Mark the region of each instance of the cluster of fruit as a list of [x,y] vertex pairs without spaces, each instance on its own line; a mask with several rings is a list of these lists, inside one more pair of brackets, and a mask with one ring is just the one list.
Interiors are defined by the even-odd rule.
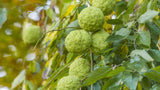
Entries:
[[[82,28],[81,30],[77,30],[71,31],[68,35],[65,40],[65,46],[68,51],[69,52],[73,53],[77,53],[81,54],[86,52],[85,51],[90,48],[92,52],[96,54],[101,54],[102,51],[106,49],[109,45],[108,46],[108,42],[105,42],[106,38],[110,35],[103,29],[104,20],[104,16],[107,15],[109,15],[113,10],[115,6],[115,0],[93,0],[92,5],[92,6],[86,8],[81,11],[78,17],[78,22],[81,28]],[[82,58],[78,58],[74,60],[74,61],[71,65],[69,71],[69,76],[66,76],[60,79],[57,85],[57,90],[77,90],[79,89],[81,85],[80,80],[86,77],[90,72],[90,64],[87,59]]]

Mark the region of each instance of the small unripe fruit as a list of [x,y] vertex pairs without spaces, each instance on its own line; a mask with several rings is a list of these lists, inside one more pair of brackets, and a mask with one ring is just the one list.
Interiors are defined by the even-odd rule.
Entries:
[[40,27],[35,25],[32,25],[28,27],[24,29],[23,28],[23,32],[22,37],[24,42],[30,44],[34,44],[35,43],[41,38],[42,34],[40,31]]
[[91,45],[91,36],[87,31],[83,30],[73,30],[75,31],[71,31],[68,35],[65,40],[65,46],[68,51],[72,53],[82,53],[86,51]]
[[100,9],[101,9],[104,14],[104,15],[108,15],[111,14],[111,13],[114,9],[116,1],[114,0],[93,0],[92,4],[94,8],[95,7],[96,7]]
[[109,33],[108,33],[102,29],[102,30],[97,32],[92,35],[92,44],[91,49],[93,53],[97,54],[101,54],[102,51],[106,49],[109,45],[108,42],[105,41],[109,35]]
[[80,85],[80,80],[77,76],[69,75],[70,76],[66,76],[62,78],[58,81],[57,88],[57,90],[79,90],[81,83]]
[[99,8],[93,7],[88,7],[84,9],[83,9],[79,15],[78,20],[78,22],[81,28],[85,29],[84,30],[93,32],[101,29],[104,23],[104,17],[103,13]]
[[73,63],[70,65],[69,74],[70,75],[75,75],[79,77],[81,79],[82,79],[87,76],[90,72],[90,64],[86,59],[82,58],[78,58],[76,59],[75,59]]

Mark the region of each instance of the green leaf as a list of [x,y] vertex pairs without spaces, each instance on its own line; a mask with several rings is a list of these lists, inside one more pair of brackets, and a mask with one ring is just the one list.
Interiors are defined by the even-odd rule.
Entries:
[[70,3],[74,0],[63,0],[64,3]]
[[99,67],[99,68],[95,70],[89,74],[87,79],[83,82],[83,85],[86,86],[93,84],[97,81],[105,77],[106,77],[106,76],[108,73],[109,72],[113,69],[110,67]]
[[123,37],[126,38],[129,36],[130,32],[130,30],[126,28],[121,28],[120,30],[116,31],[115,35],[125,36]]
[[143,78],[141,81],[141,84],[144,89],[145,90],[149,90],[151,87],[151,83],[148,78],[144,77]]
[[122,15],[124,23],[125,21],[126,23],[129,19],[129,14],[133,13],[134,8],[136,3],[136,0],[129,0],[128,3],[127,7],[128,5],[128,7],[126,11],[126,13],[125,11],[123,15]]
[[150,1],[147,6],[148,11],[149,10],[153,10],[157,8],[157,0],[150,0]]
[[124,15],[132,13],[134,9],[135,3],[136,5],[136,0],[129,0],[128,2],[128,6],[127,4],[128,8]]
[[80,13],[83,9],[88,7],[88,6],[84,4],[84,5],[78,7],[78,12]]
[[123,79],[124,83],[126,84],[129,89],[130,87],[130,90],[136,90],[137,84],[138,84],[139,76],[137,73],[124,72]]
[[160,72],[156,72],[156,71],[151,70],[143,74],[148,78],[151,79],[159,83],[160,83]]
[[136,13],[138,17],[143,14],[147,11],[147,7],[149,0],[143,0],[142,4],[141,4]]
[[114,25],[120,24],[124,24],[122,23],[124,22],[119,19],[110,19],[106,21],[108,22],[106,23],[111,24],[116,24]]
[[105,40],[108,41],[113,42],[123,40],[124,38],[124,36],[118,35],[111,35]]
[[148,10],[147,12],[143,14],[138,18],[138,22],[140,23],[144,23],[148,21],[149,20],[153,19],[156,15],[158,15],[159,12],[154,10]]
[[124,66],[120,66],[122,67],[119,67],[112,71],[108,73],[106,77],[111,77],[116,75],[120,73],[121,72],[125,71],[125,67]]
[[52,19],[55,20],[56,16],[56,13],[53,12],[52,8],[48,8],[50,9],[46,10],[46,14]]
[[35,61],[34,61],[30,63],[29,68],[30,71],[35,74],[39,72],[40,70],[40,64]]
[[79,29],[80,27],[78,23],[78,20],[76,20],[72,22],[66,27],[67,29],[65,31],[67,36],[71,31]]
[[146,26],[150,31],[152,33],[158,35],[160,35],[160,29],[157,25],[152,22],[146,22]]
[[61,17],[64,16],[68,8],[71,4],[70,1],[69,3],[65,3],[64,5],[61,13]]
[[0,8],[0,30],[2,26],[6,21],[7,19],[7,10],[4,8]]
[[154,84],[150,90],[160,90],[160,85],[158,84]]
[[158,50],[152,49],[148,51],[148,52],[155,61],[160,62],[160,51]]
[[138,45],[144,48],[150,48],[151,40],[150,33],[147,31],[139,31],[138,33],[138,37],[136,42],[137,44]]
[[127,2],[125,1],[120,1],[116,3],[115,10],[117,15],[121,14],[127,7]]
[[135,40],[138,36],[138,34],[133,34],[135,35],[130,35],[126,38],[129,40]]
[[158,72],[160,72],[160,65],[154,68],[151,69]]
[[153,61],[153,58],[144,50],[133,50],[130,55],[132,57],[137,56],[137,55],[141,57],[147,61],[150,62],[148,61]]
[[126,28],[121,28],[120,30],[116,31],[115,36],[114,34],[109,36],[106,40],[107,41],[112,41],[110,42],[118,41],[122,40],[128,37],[130,33],[130,30]]
[[135,57],[131,59],[129,63],[127,63],[127,67],[125,68],[129,69],[139,72],[144,72],[148,70],[148,66],[146,62],[147,61],[145,61],[138,56],[135,56]]
[[[115,87],[117,87],[117,84],[119,84],[121,80],[121,79],[117,77],[114,77],[110,79],[105,82],[102,88],[102,90],[117,90],[117,89],[111,89]],[[119,86],[119,85],[118,85]]]
[[36,89],[35,85],[30,81],[26,80],[25,81],[24,85],[25,83],[25,90],[35,90]]
[[22,71],[21,71],[19,75],[16,77],[12,83],[11,89],[13,89],[23,82],[25,79],[26,71],[24,70]]
[[155,17],[153,20],[155,24],[159,27],[160,27],[160,17],[159,19],[155,19]]

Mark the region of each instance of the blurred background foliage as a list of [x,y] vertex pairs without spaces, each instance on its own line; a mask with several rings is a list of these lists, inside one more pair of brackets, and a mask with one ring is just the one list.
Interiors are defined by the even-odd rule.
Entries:
[[[29,18],[28,19],[28,15],[37,9],[44,7],[48,8],[51,4],[51,2],[54,2],[52,6],[57,5],[58,5],[57,9],[62,9],[62,8],[64,4],[62,1],[62,0],[38,0],[0,0],[0,11],[4,11],[5,9],[6,14],[6,21],[0,29],[0,86],[2,87],[6,86],[10,88],[13,80],[21,71],[21,70],[25,69],[28,64],[37,57],[37,53],[36,55],[35,52],[37,50],[33,50],[33,47],[35,46],[26,45],[22,40],[22,35],[21,35],[23,27],[24,22],[27,21],[31,22],[32,24],[36,24],[40,26],[42,26],[42,23],[44,11],[42,10],[40,10],[39,17],[41,20],[36,21]],[[34,82],[34,84],[39,85],[40,85],[42,80],[41,75],[43,73],[36,74],[36,75],[29,73],[28,74],[28,79]],[[3,20],[5,17],[0,17],[0,20]]]

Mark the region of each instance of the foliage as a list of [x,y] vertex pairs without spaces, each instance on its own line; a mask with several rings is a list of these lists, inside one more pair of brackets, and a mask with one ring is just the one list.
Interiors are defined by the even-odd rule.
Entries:
[[[68,77],[70,65],[71,65],[73,61],[80,57],[90,61],[91,72],[85,77],[81,81],[81,89],[88,90],[93,90],[93,88],[97,90],[129,90],[159,90],[160,86],[160,42],[159,38],[160,30],[160,0],[116,0],[115,6],[113,6],[113,12],[104,16],[103,20],[97,22],[103,23],[104,19],[104,25],[98,25],[98,28],[102,28],[109,33],[109,37],[107,33],[107,35],[103,41],[110,45],[106,47],[98,55],[93,53],[88,46],[83,53],[76,53],[68,51],[65,46],[65,40],[67,36],[72,33],[76,30],[87,28],[95,28],[93,27],[88,27],[89,23],[96,23],[96,21],[102,18],[97,16],[98,12],[94,15],[95,17],[90,18],[91,14],[84,14],[89,12],[93,12],[89,10],[84,13],[83,12],[88,7],[92,7],[92,1],[95,4],[94,0],[79,0],[79,2],[76,0],[52,0],[48,6],[47,2],[51,1],[39,0],[32,1],[28,0],[23,0],[26,4],[25,6],[19,2],[15,2],[18,0],[14,0],[11,2],[15,5],[21,4],[21,7],[17,10],[11,5],[7,7],[6,1],[0,1],[0,22],[1,32],[9,30],[10,28],[14,29],[12,37],[1,33],[0,34],[0,44],[0,64],[7,72],[7,76],[1,79],[0,80],[0,85],[11,87],[11,89],[34,90],[53,90],[57,88],[57,83],[63,79],[64,77]],[[40,26],[41,30],[43,34],[35,44],[31,45],[25,45],[23,42],[21,32],[27,22],[34,25]],[[26,59],[27,55],[31,53],[35,53],[35,58],[31,61]],[[7,46],[11,44],[15,45],[18,50],[16,52],[12,49],[8,49]],[[16,22],[20,22],[21,28],[15,27],[14,24]],[[19,17],[18,16],[24,13],[28,16],[21,16],[20,21],[18,21]],[[9,53],[13,56],[11,57],[3,55],[6,53]],[[33,11],[30,13],[26,13],[28,10],[23,9],[26,8]],[[69,46],[75,43],[80,43],[73,40]],[[91,32],[90,31],[88,35],[92,33],[93,35],[97,32]],[[78,37],[76,35],[71,38],[74,39]],[[11,14],[16,13],[14,18]],[[30,6],[29,1],[33,3]],[[83,38],[86,38],[82,35],[79,35]],[[78,18],[82,18],[81,22]],[[3,4],[1,8],[1,3],[5,3]],[[16,39],[18,41],[15,43],[14,43]],[[14,72],[16,68],[17,72]],[[12,78],[9,81],[9,77]],[[83,15],[79,14],[82,12]],[[19,75],[16,73],[19,72]],[[38,9],[38,7],[42,7]],[[82,23],[83,25],[79,24]],[[11,64],[8,66],[6,65]]]

